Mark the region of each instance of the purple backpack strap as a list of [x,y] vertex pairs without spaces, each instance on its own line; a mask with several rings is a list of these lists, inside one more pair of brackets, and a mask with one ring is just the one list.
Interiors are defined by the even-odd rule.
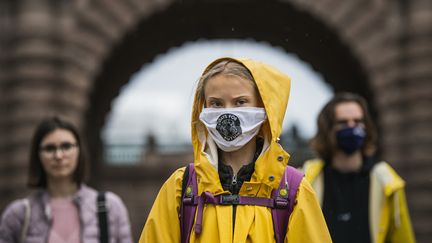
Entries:
[[181,237],[181,243],[185,243],[189,242],[190,236],[194,221],[194,218],[197,206],[197,202],[194,202],[196,197],[198,193],[198,189],[197,184],[196,175],[193,163],[190,163],[187,169],[189,173],[182,178],[187,180],[187,185],[182,192],[181,205],[179,219],[180,217]]
[[[286,234],[289,218],[295,204],[297,191],[304,174],[290,166],[286,167],[278,189],[272,191],[272,199],[267,198],[241,197],[234,195],[224,195],[214,196],[210,193],[206,192],[199,197],[195,170],[193,163],[189,163],[183,179],[188,181],[185,188],[182,187],[182,198],[179,219],[180,217],[181,237],[181,243],[185,243],[189,242],[192,229],[194,223],[195,213],[198,205],[198,209],[197,221],[195,226],[197,234],[201,231],[202,223],[202,215],[204,204],[223,204],[228,205],[232,204],[249,205],[257,205],[271,207],[275,238],[277,243],[283,243]],[[230,203],[223,203],[228,200]]]
[[288,223],[290,215],[293,210],[296,200],[296,195],[300,184],[304,174],[299,171],[293,167],[287,166],[282,177],[280,184],[278,189],[272,192],[272,197],[275,201],[275,206],[272,210],[273,223],[274,227],[274,232],[276,240],[276,243],[282,243],[284,239],[287,232]]

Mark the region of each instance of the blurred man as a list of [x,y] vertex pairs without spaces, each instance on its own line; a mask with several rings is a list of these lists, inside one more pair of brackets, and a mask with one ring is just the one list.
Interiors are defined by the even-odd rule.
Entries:
[[338,243],[354,242],[369,243],[395,242],[406,243],[415,242],[406,202],[404,188],[404,182],[386,162],[375,162],[372,157],[376,149],[376,131],[370,116],[365,99],[355,94],[347,93],[340,93],[328,102],[320,113],[318,119],[318,132],[312,140],[312,146],[321,159],[306,161],[303,168],[307,178],[315,189],[321,205],[333,242]]

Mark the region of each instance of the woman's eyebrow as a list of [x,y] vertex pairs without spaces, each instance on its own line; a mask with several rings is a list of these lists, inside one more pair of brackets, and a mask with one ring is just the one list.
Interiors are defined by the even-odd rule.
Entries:
[[208,97],[209,100],[222,100],[222,98],[212,97]]
[[242,96],[237,96],[236,99],[244,98],[248,98],[251,96],[247,95],[240,95]]

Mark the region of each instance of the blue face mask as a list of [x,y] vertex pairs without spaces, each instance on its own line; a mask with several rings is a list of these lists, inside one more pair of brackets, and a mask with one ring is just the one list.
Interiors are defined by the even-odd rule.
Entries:
[[347,154],[349,155],[355,152],[361,148],[363,144],[366,137],[366,133],[364,128],[360,127],[356,126],[358,127],[349,127],[341,129],[336,132],[336,138],[338,147]]

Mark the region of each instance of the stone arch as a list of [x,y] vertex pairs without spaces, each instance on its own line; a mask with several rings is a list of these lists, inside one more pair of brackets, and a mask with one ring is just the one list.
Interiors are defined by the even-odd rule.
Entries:
[[[242,1],[222,4],[214,2],[194,3],[174,3],[166,7],[163,11],[144,17],[123,37],[119,40],[104,58],[98,73],[94,78],[86,119],[86,132],[90,146],[93,150],[93,165],[99,172],[104,171],[103,175],[96,173],[91,177],[98,181],[104,181],[113,180],[112,175],[102,162],[102,147],[99,135],[107,114],[111,108],[111,101],[117,96],[122,85],[126,84],[132,74],[140,69],[143,64],[150,62],[158,54],[167,52],[172,46],[181,46],[184,42],[202,39],[242,39],[251,38],[257,41],[266,41],[275,46],[283,48],[285,51],[297,54],[300,58],[312,64],[313,68],[322,73],[336,91],[341,90],[358,92],[372,100],[373,95],[370,88],[369,77],[364,66],[355,55],[350,46],[336,32],[313,16],[289,3],[273,2],[264,5],[266,11],[262,13],[263,3],[253,2],[245,5]],[[156,167],[151,171],[139,170],[140,175],[134,175],[138,178],[150,178],[156,174],[160,176],[162,172],[155,173]],[[246,17],[239,17],[239,12],[245,12],[254,18],[260,19],[259,26],[250,24]],[[212,26],[213,20],[220,18],[216,26]],[[204,11],[208,8],[212,8],[212,12]],[[268,18],[268,13],[272,13],[272,18]],[[297,23],[290,27],[290,23]]]
[[[336,90],[346,90],[359,92],[369,98],[373,97],[368,82],[369,78],[363,67],[348,46],[330,29],[305,12],[298,10],[290,4],[282,3],[275,3],[265,4],[268,12],[264,13],[259,9],[262,4],[254,3],[245,6],[243,2],[224,4],[210,3],[196,4],[174,4],[162,12],[143,19],[135,28],[124,37],[120,44],[115,47],[103,64],[102,72],[95,78],[91,100],[91,105],[87,118],[90,138],[97,139],[98,129],[103,126],[105,114],[110,110],[110,102],[118,93],[121,86],[125,84],[131,75],[139,69],[144,64],[150,62],[157,54],[166,52],[171,46],[178,46],[187,41],[202,39],[226,39],[235,38],[239,39],[252,38],[258,41],[267,41],[275,46],[281,47],[288,52],[296,53],[299,57],[312,64],[315,69],[321,72]],[[244,18],[238,18],[238,13],[242,11],[246,12],[251,16],[260,19],[260,26],[253,26]],[[208,28],[221,12],[223,21],[218,22],[217,28]],[[301,24],[290,27],[288,23],[297,22]],[[267,18],[267,13],[273,13],[273,18]],[[202,10],[211,7],[211,13]],[[99,144],[95,140],[92,145]],[[342,68],[340,63],[345,63]]]
[[[131,11],[135,24],[130,24],[137,31],[130,31],[123,44],[129,41],[133,44],[133,35],[139,35],[147,29],[152,35],[149,39],[153,41],[152,50],[142,54],[140,64],[136,63],[117,73],[99,73],[95,78],[94,87],[100,88],[100,81],[111,75],[123,76],[127,73],[138,69],[138,65],[148,62],[158,53],[164,53],[167,47],[162,45],[179,46],[183,41],[204,38],[253,38],[258,41],[267,41],[276,46],[281,46],[287,51],[296,53],[303,59],[310,62],[316,70],[322,71],[327,79],[336,89],[357,91],[367,97],[376,113],[382,133],[383,155],[403,172],[402,175],[409,178],[410,165],[406,161],[415,161],[416,166],[424,167],[428,160],[424,150],[412,147],[417,137],[426,144],[432,137],[423,135],[421,131],[425,131],[424,123],[432,116],[420,114],[422,109],[411,109],[417,107],[412,98],[417,94],[423,97],[421,107],[425,107],[430,88],[420,92],[412,90],[414,82],[425,88],[424,80],[430,73],[424,71],[427,64],[417,68],[404,66],[409,60],[417,58],[422,50],[428,50],[426,40],[414,37],[428,31],[427,21],[421,21],[421,8],[428,5],[423,1],[408,3],[403,1],[390,3],[383,0],[355,1],[330,0],[317,2],[310,0],[305,1],[290,0],[286,1],[272,1],[265,4],[254,1],[249,2],[237,1],[226,2],[206,1],[201,2],[191,1],[170,2],[164,1],[140,3],[137,6],[135,1],[130,1],[124,5],[135,6],[138,11]],[[216,25],[210,27],[201,25],[198,20],[188,28],[182,29],[182,20],[193,19],[197,18],[218,20]],[[105,59],[104,68],[112,65],[122,59],[122,43],[114,48],[110,58]],[[183,30],[178,36],[169,31],[162,32],[154,27],[160,24],[167,30],[173,25]],[[283,29],[284,21],[300,26],[311,26],[310,32],[300,28],[294,29]],[[292,34],[289,45],[284,44],[284,38],[276,37],[275,32],[281,31]],[[100,127],[104,121],[91,120],[95,113],[88,112],[87,120]],[[247,22],[250,17],[260,19],[252,26]],[[109,107],[100,105],[98,111],[103,113],[108,111]],[[413,122],[423,127],[415,130],[408,125]],[[338,56],[325,55],[327,50],[333,50]],[[230,22],[239,25],[230,32]],[[342,69],[336,65],[340,59],[344,65]],[[423,188],[414,195],[424,196]],[[117,82],[117,89],[111,90],[112,97],[121,84]],[[409,88],[409,96],[402,92],[404,88]],[[374,96],[371,90],[379,91],[380,96]],[[259,31],[270,27],[274,32]],[[312,49],[301,48],[302,44],[307,44]],[[415,185],[422,185],[424,180],[417,180]],[[97,94],[93,93],[91,100],[94,101]],[[320,39],[322,33],[326,34],[324,39]],[[168,23],[165,17],[174,21]],[[421,202],[414,204],[421,208]],[[414,46],[414,38],[419,47]],[[402,70],[407,70],[409,74],[404,74]],[[347,80],[354,81],[348,85]],[[425,228],[421,232],[429,232]],[[140,53],[140,48],[134,50]],[[189,12],[188,16],[181,15]],[[303,19],[306,23],[297,20]],[[357,86],[351,86],[354,82]],[[95,128],[91,125],[87,128]]]
[[[311,63],[315,69],[321,71],[334,87],[347,90],[353,89],[368,97],[377,112],[382,134],[383,156],[390,161],[408,181],[407,191],[418,239],[429,239],[432,232],[428,225],[432,201],[429,191],[431,187],[430,175],[431,171],[429,150],[432,140],[432,113],[429,108],[432,103],[431,68],[432,4],[427,0],[397,1],[375,0],[357,1],[327,0],[318,1],[308,0],[239,1],[221,1],[127,0],[123,1],[105,0],[52,1],[47,0],[0,1],[0,102],[1,106],[0,113],[0,157],[3,162],[0,167],[1,177],[2,206],[13,197],[22,194],[22,185],[29,138],[36,122],[48,114],[62,114],[84,128],[89,135],[91,145],[97,147],[98,128],[102,127],[104,114],[108,113],[110,99],[115,96],[122,82],[108,84],[108,78],[125,77],[159,53],[166,52],[168,45],[177,46],[187,40],[223,38],[253,38],[258,41],[267,41],[288,51],[296,53],[303,59]],[[147,30],[153,34],[147,39],[154,43],[147,52],[135,46],[135,50],[144,53],[141,60],[129,60],[130,66],[124,66],[115,72],[106,68],[112,67],[128,53],[125,43],[134,43],[134,36]],[[205,22],[196,21],[186,28],[183,21],[196,18]],[[360,86],[354,88],[345,83],[348,79],[356,81]],[[338,70],[337,60],[343,60],[344,68]],[[281,31],[289,37],[287,41],[278,35]],[[156,29],[158,24],[165,26],[165,32]],[[286,29],[283,23],[293,23],[291,29]],[[330,49],[339,56],[327,55]],[[230,31],[230,23],[235,23],[234,31]],[[311,49],[302,48],[300,44],[307,44]],[[184,30],[181,34],[175,27]],[[106,95],[100,95],[105,89]],[[312,28],[307,30],[300,27]]]

